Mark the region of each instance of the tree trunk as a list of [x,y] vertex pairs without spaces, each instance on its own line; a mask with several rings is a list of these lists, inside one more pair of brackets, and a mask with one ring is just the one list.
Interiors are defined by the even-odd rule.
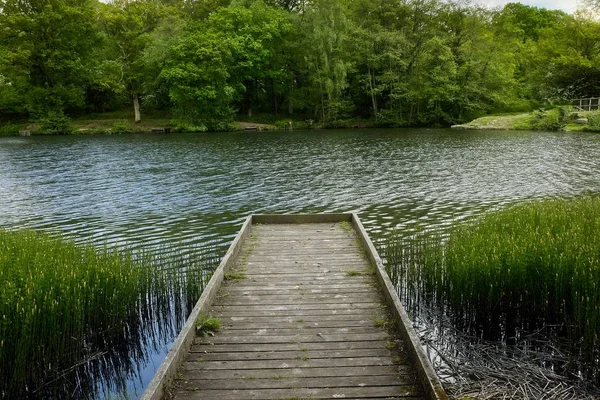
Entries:
[[140,107],[139,98],[139,94],[135,93],[134,92],[133,97],[134,113],[135,123],[137,123],[141,121]]
[[378,117],[378,112],[377,101],[374,92],[374,73],[372,76],[370,66],[368,66],[368,77],[370,89],[372,104],[375,120],[377,121]]

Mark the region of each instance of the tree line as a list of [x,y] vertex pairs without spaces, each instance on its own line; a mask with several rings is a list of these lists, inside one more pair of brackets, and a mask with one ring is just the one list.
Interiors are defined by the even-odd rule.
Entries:
[[486,113],[528,110],[541,105],[600,94],[600,22],[584,12],[572,14],[511,3],[499,9],[488,9],[462,1],[420,0],[114,0],[107,4],[94,0],[0,0],[0,116],[15,118],[59,118],[129,108],[137,121],[146,110],[165,111],[192,127],[203,129],[222,129],[238,114],[264,113],[300,117],[328,123],[351,118],[373,119],[381,126],[444,125],[463,122]]

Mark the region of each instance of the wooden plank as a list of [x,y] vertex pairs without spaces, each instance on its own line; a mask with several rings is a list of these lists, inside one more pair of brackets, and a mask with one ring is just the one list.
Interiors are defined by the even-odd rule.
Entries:
[[384,375],[382,376],[371,376],[367,378],[361,376],[341,377],[298,378],[276,379],[256,379],[251,382],[247,379],[223,379],[207,380],[195,379],[193,376],[185,377],[185,386],[190,386],[194,385],[204,390],[238,390],[246,388],[250,385],[256,389],[269,389],[299,387],[322,388],[351,387],[372,386],[391,386],[395,385],[400,386],[413,385],[414,381],[403,379],[396,375]]
[[244,330],[266,329],[281,328],[295,328],[300,327],[304,329],[341,328],[366,327],[376,326],[372,318],[353,319],[333,320],[332,322],[330,318],[324,318],[317,321],[307,321],[301,317],[298,321],[293,319],[283,322],[274,322],[267,319],[260,322],[255,322],[251,319],[248,319],[248,322],[237,322],[221,321],[224,328],[232,327],[233,329]]
[[254,286],[258,283],[263,282],[268,284],[272,281],[279,281],[285,284],[307,285],[314,281],[315,282],[335,280],[341,284],[360,283],[371,283],[372,289],[375,283],[371,280],[364,280],[370,276],[367,271],[361,271],[352,269],[342,273],[333,271],[329,272],[313,273],[296,273],[298,272],[288,273],[264,274],[262,273],[248,274],[237,280],[246,280],[240,284],[250,284]]
[[229,305],[225,306],[215,305],[211,308],[216,311],[227,309],[233,312],[240,311],[244,311],[251,313],[254,311],[264,312],[275,311],[290,311],[313,310],[323,311],[334,310],[348,310],[363,309],[382,308],[381,303],[375,302],[337,303],[327,303],[324,302],[316,304],[295,304],[273,305],[255,305],[251,304],[245,305]]
[[347,315],[309,315],[300,317],[285,315],[278,317],[274,317],[261,315],[253,316],[226,316],[220,313],[220,319],[224,325],[233,324],[242,324],[246,326],[253,324],[263,324],[264,327],[267,324],[298,323],[311,324],[324,324],[327,326],[346,326],[342,323],[347,322],[351,324],[357,321],[367,321],[372,323],[374,317],[380,317],[381,314],[372,312],[368,310],[359,313],[355,313]]
[[203,390],[198,387],[188,387],[188,390],[180,392],[178,398],[185,399],[219,400],[228,399],[239,399],[243,400],[258,399],[296,399],[300,398],[305,399],[309,398],[322,399],[357,398],[397,398],[410,399],[419,396],[420,392],[413,386],[381,386],[377,387],[332,388],[301,388],[279,389],[232,390]]
[[247,344],[290,343],[304,343],[344,342],[365,341],[385,341],[391,337],[385,331],[381,331],[377,333],[343,334],[319,334],[318,332],[314,334],[303,334],[271,336],[267,335],[257,336],[233,336],[217,335],[213,337],[204,338],[204,341],[209,344]]
[[286,351],[314,351],[329,350],[380,349],[385,348],[380,341],[358,341],[345,343],[341,342],[324,342],[312,343],[308,342],[304,343],[293,342],[285,343],[253,343],[249,344],[231,343],[217,345],[201,341],[201,339],[197,339],[192,349],[199,352],[223,353],[238,352],[236,353],[249,352]]
[[196,355],[192,355],[187,358],[186,370],[238,370],[279,369],[302,368],[323,368],[346,367],[369,366],[390,366],[397,365],[397,361],[387,355],[386,357],[368,357],[346,358],[318,359],[308,359],[264,360],[221,361],[221,360],[207,361]]
[[373,292],[373,285],[369,285],[363,282],[354,282],[354,281],[342,284],[332,284],[328,282],[321,282],[317,285],[306,285],[290,284],[288,285],[282,284],[278,286],[274,283],[260,287],[256,285],[245,286],[243,281],[240,280],[236,285],[225,283],[223,290],[231,293],[238,292],[245,293],[247,292],[255,294],[260,294],[279,293],[283,294],[288,293],[302,289],[306,293],[344,293],[358,291],[362,291]]
[[341,334],[366,334],[377,333],[381,331],[380,327],[374,325],[370,327],[361,326],[357,327],[342,327],[330,328],[320,327],[313,329],[304,329],[302,326],[289,328],[263,328],[251,330],[246,329],[226,328],[221,329],[219,332],[219,337],[238,336],[275,336],[289,336],[296,335],[301,332],[305,334],[312,334],[326,336]]
[[353,214],[337,214],[329,213],[327,214],[256,214],[252,216],[252,224],[259,224],[315,224],[336,223],[346,221],[350,222]]
[[373,349],[355,349],[333,350],[314,350],[310,351],[306,350],[288,351],[241,352],[219,353],[213,353],[202,351],[198,351],[196,346],[190,349],[189,355],[196,354],[205,361],[231,361],[254,360],[284,360],[302,358],[313,359],[326,358],[324,359],[355,357],[388,357],[390,352],[386,349],[379,348]]
[[312,294],[310,293],[285,296],[267,295],[258,296],[246,295],[240,295],[236,296],[230,293],[226,293],[217,299],[216,304],[224,306],[229,305],[246,305],[251,304],[256,305],[261,304],[270,305],[312,304],[311,303],[319,304],[326,303],[332,304],[339,303],[357,303],[361,302],[368,303],[373,303],[379,301],[379,296],[368,292],[362,293]]
[[[406,376],[410,377],[414,376],[414,367],[407,365],[394,365],[392,366],[368,366],[309,368],[274,369],[240,370],[214,370],[202,371],[201,377],[206,380],[217,379],[271,379],[275,377],[281,378],[334,377],[365,376],[378,376],[394,374],[400,376]],[[190,372],[187,368],[190,364],[185,362],[180,369],[185,377]]]

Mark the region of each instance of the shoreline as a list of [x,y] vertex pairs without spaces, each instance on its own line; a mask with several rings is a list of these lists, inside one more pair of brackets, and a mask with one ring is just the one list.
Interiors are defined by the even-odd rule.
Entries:
[[100,115],[96,118],[83,117],[71,120],[72,132],[61,134],[39,132],[39,123],[24,120],[4,121],[0,125],[0,136],[40,136],[63,135],[104,135],[127,134],[162,134],[188,132],[196,133],[209,132],[277,131],[337,129],[388,128],[448,128],[456,130],[524,131],[600,132],[600,128],[591,125],[589,119],[593,115],[597,115],[599,111],[589,112],[563,112],[562,122],[559,122],[559,108],[550,110],[541,110],[524,113],[501,114],[483,116],[466,123],[442,127],[438,126],[385,126],[372,119],[350,119],[325,123],[308,120],[285,118],[275,119],[276,115],[257,116],[251,121],[245,120],[244,116],[238,116],[236,120],[224,124],[222,129],[208,130],[203,127],[179,124],[171,119],[169,115],[159,115],[148,117],[137,123],[125,117],[124,113],[112,113],[108,115]]

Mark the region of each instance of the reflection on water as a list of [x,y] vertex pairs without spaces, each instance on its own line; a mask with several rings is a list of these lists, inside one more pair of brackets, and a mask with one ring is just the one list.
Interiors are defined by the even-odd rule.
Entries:
[[[193,252],[197,246],[213,241],[223,248],[230,242],[247,214],[255,213],[332,212],[358,212],[372,236],[384,235],[393,228],[410,231],[420,227],[437,228],[506,204],[528,199],[551,196],[568,196],[600,190],[600,136],[592,134],[513,132],[457,132],[446,130],[363,130],[357,131],[275,132],[221,134],[201,134],[0,138],[0,226],[61,231],[75,240],[109,245],[154,248],[183,245],[183,251]],[[136,394],[147,384],[165,351],[164,343],[148,351],[140,384],[127,383]]]

